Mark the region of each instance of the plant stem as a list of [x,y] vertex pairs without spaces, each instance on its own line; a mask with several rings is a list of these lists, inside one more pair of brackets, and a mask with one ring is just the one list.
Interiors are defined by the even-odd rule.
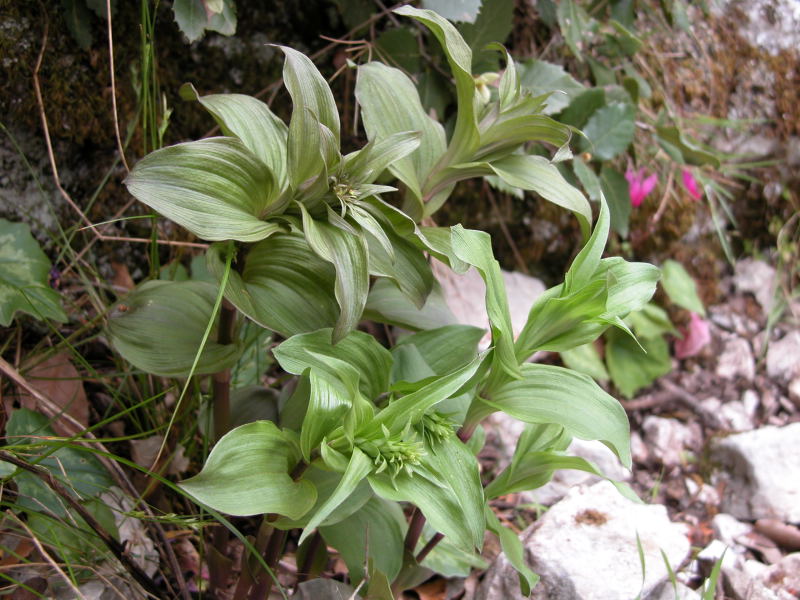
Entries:
[[422,562],[427,556],[444,537],[442,533],[437,532],[426,544],[420,551],[416,556],[415,559],[418,564]]
[[304,559],[298,569],[298,583],[305,581],[308,579],[314,566],[316,556],[323,544],[323,540],[319,531],[316,531],[309,543]]

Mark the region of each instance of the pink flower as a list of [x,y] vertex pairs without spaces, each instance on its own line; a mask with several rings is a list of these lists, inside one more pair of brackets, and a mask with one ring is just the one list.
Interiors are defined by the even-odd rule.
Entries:
[[643,168],[638,171],[629,168],[626,172],[625,176],[629,184],[629,190],[631,205],[634,207],[639,207],[645,198],[655,187],[658,180],[657,175],[653,174],[646,177],[646,172]]
[[684,186],[687,190],[692,198],[696,200],[700,200],[703,195],[699,188],[697,181],[689,170],[685,169],[682,172],[682,177]]
[[680,329],[684,337],[675,341],[674,348],[676,358],[681,359],[693,356],[699,353],[699,351],[711,341],[710,331],[708,322],[692,311],[690,318],[689,326]]

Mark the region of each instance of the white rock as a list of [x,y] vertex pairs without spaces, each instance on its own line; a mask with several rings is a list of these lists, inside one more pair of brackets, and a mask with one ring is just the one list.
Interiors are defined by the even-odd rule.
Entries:
[[733,516],[726,513],[719,513],[713,517],[711,524],[712,528],[717,539],[723,543],[734,552],[740,554],[745,552],[746,548],[737,542],[737,538],[744,536],[752,532],[753,528],[751,524],[741,522]]
[[762,563],[754,560],[739,560],[732,567],[724,563],[721,570],[722,576],[725,582],[725,588],[729,590],[735,600],[778,600],[777,596],[765,587],[762,582],[761,577],[768,567]]
[[510,462],[515,450],[518,439],[525,427],[524,423],[502,412],[497,412],[492,414],[482,423],[487,435],[487,442],[492,444],[498,453],[498,462],[497,467],[498,471],[506,467]]
[[728,551],[728,546],[720,540],[713,540],[697,554],[696,559],[702,563],[706,563],[712,568],[719,560],[723,560],[723,566],[735,567],[738,563],[736,556]]
[[[472,268],[463,274],[457,274],[434,260],[433,271],[442,287],[446,303],[459,323],[476,326],[487,330],[487,334],[481,341],[481,346],[486,349],[490,342],[489,323],[485,305],[485,284],[476,269]],[[514,336],[518,335],[524,326],[531,307],[536,298],[547,289],[541,280],[516,272],[502,271],[506,288]]]
[[794,553],[786,556],[778,563],[771,566],[762,573],[761,578],[766,588],[773,592],[781,600],[796,600],[800,589],[800,553]]
[[753,424],[752,416],[742,401],[732,401],[722,404],[720,407],[719,418],[726,429],[730,431],[740,432],[752,430],[754,425]]
[[753,390],[747,390],[742,394],[741,401],[750,419],[753,420],[756,418],[759,406],[761,404],[759,396],[757,392]]
[[794,330],[786,335],[779,341],[770,343],[767,352],[766,363],[768,376],[772,378],[777,378],[786,380],[790,380],[800,375],[800,331]]
[[674,419],[668,419],[650,415],[644,419],[642,426],[645,435],[645,439],[651,450],[662,462],[666,466],[675,466],[685,462],[685,450],[695,447],[700,438],[700,433],[697,427],[692,427]]
[[723,349],[718,359],[716,370],[716,374],[721,377],[728,379],[733,379],[737,377],[742,377],[749,381],[753,379],[755,375],[755,363],[750,345],[746,339],[739,337],[732,337],[724,343]]
[[701,596],[695,591],[683,584],[679,582],[672,583],[671,581],[667,581],[654,590],[651,594],[647,596],[646,600],[700,600]]
[[800,523],[800,422],[782,427],[767,426],[754,431],[727,436],[712,447],[712,460],[721,465],[723,470],[717,476],[726,480],[721,509],[738,518],[748,520],[763,518],[773,518],[792,523]]
[[788,384],[788,390],[789,398],[796,406],[800,407],[800,377],[796,377]]
[[[536,600],[629,600],[641,593],[644,598],[668,579],[668,572],[661,554],[663,549],[672,568],[676,569],[689,554],[690,546],[685,525],[670,523],[665,506],[638,504],[625,498],[608,482],[602,481],[589,487],[581,486],[572,489],[565,498],[552,507],[535,523],[521,535],[533,570],[541,576],[541,582],[534,588],[532,598]],[[507,561],[502,557],[491,568],[474,600],[521,600],[516,576],[509,568]],[[645,559],[644,585],[642,587],[642,570],[637,547],[637,533]]]
[[631,440],[630,442],[632,459],[634,463],[645,463],[649,457],[649,451],[647,446],[638,431],[633,431],[631,434]]
[[[571,488],[581,484],[592,484],[602,479],[597,476],[580,470],[558,470],[550,482],[538,489],[523,493],[522,497],[525,502],[532,502],[550,506],[565,496]],[[575,438],[567,449],[567,454],[583,458],[595,464],[609,478],[619,481],[627,481],[631,479],[631,473],[628,469],[624,468],[612,451],[599,441],[590,441],[582,440]]]
[[775,279],[775,269],[763,261],[752,259],[745,259],[738,262],[735,267],[734,283],[739,291],[752,293],[767,315],[770,311],[774,302]]

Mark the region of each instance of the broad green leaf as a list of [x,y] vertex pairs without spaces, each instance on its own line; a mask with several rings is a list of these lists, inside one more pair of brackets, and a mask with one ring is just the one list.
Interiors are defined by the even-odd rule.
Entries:
[[[56,435],[50,425],[50,420],[40,413],[21,408],[12,411],[5,430],[5,442],[10,445],[42,444],[24,449],[28,460],[36,458],[35,463],[46,469],[67,489],[77,497],[83,499],[98,496],[114,484],[109,474],[93,454],[85,450],[64,445],[51,452],[53,448],[53,441],[42,443]],[[21,471],[14,477],[19,494],[15,503],[31,511],[48,511],[60,517],[67,515],[67,504],[38,477],[30,473]],[[7,463],[0,463],[8,467],[7,471],[12,474],[17,468]],[[40,458],[46,453],[46,458]]]
[[417,423],[429,409],[452,396],[462,388],[475,374],[481,366],[487,354],[482,354],[466,365],[447,375],[439,377],[416,391],[394,400],[385,408],[378,413],[372,423],[367,426],[363,433],[368,438],[370,433],[377,433],[382,427],[386,427],[391,434],[397,434],[403,431],[407,425]]
[[666,260],[662,266],[663,279],[662,280],[662,286],[672,302],[678,305],[702,316],[706,314],[705,308],[698,295],[696,284],[694,280],[680,263],[674,260]]
[[369,288],[368,254],[366,241],[362,235],[355,235],[324,222],[313,219],[303,205],[299,205],[302,211],[304,232],[309,245],[318,256],[332,264],[336,272],[335,295],[340,308],[340,313],[332,334],[334,342],[339,341],[356,327],[362,316]]
[[360,483],[374,468],[372,459],[358,448],[354,447],[348,466],[339,483],[327,501],[314,512],[302,533],[299,542],[300,544],[306,538],[331,514],[352,495]]
[[314,505],[316,498],[316,488],[306,480],[293,481],[289,474],[299,459],[285,435],[271,421],[258,421],[235,428],[222,437],[213,448],[201,472],[178,485],[201,503],[225,513],[237,516],[247,516],[270,513],[274,513],[294,519],[300,518]]
[[[442,538],[439,542],[421,563],[419,568],[428,569],[447,578],[456,577],[468,577],[473,569],[486,570],[490,565],[475,551],[466,551],[453,544],[446,538]],[[418,545],[418,552],[437,533],[427,522]]]
[[480,480],[477,460],[465,445],[454,435],[446,439],[422,458],[421,463],[413,466],[413,474],[402,472],[393,479],[384,474],[369,476],[369,482],[378,495],[390,500],[411,502],[420,509],[434,529],[442,533],[457,547],[468,551],[482,546],[485,524],[483,491]]
[[559,26],[566,42],[575,57],[579,60],[583,60],[582,54],[583,40],[583,35],[589,31],[591,19],[582,6],[575,0],[559,0],[556,14]]
[[327,544],[337,549],[347,565],[350,579],[354,584],[365,577],[364,566],[369,558],[390,580],[394,580],[402,566],[404,537],[407,526],[403,512],[397,503],[373,497],[358,511],[336,524],[320,527],[320,531]]
[[434,278],[430,267],[423,252],[408,240],[397,235],[393,230],[385,231],[386,238],[392,246],[394,257],[388,254],[381,244],[376,243],[376,238],[372,236],[367,237],[369,248],[369,268],[370,274],[390,278],[399,288],[414,304],[419,310],[423,307],[432,289]]
[[[280,517],[274,521],[274,527],[281,529],[301,529],[306,527],[310,519],[328,500],[340,484],[348,463],[346,457],[341,472],[328,470],[318,466],[319,461],[310,465],[299,480],[309,482],[317,491],[315,503],[303,516],[296,520]],[[365,478],[357,486],[346,502],[342,504],[322,522],[320,526],[334,525],[356,513],[373,497],[374,493]]]
[[624,396],[630,398],[639,390],[652,384],[657,378],[670,372],[672,363],[667,342],[662,336],[651,338],[642,338],[637,341],[625,333],[616,329],[609,331],[606,340],[606,361],[611,378],[614,384]]
[[587,343],[571,349],[561,351],[560,356],[566,367],[589,376],[598,381],[607,381],[610,377],[608,373],[601,357],[596,347],[593,343]]
[[573,157],[573,171],[591,200],[595,201],[599,201],[602,193],[601,182],[598,176],[584,161],[577,157]]
[[581,129],[583,128],[591,115],[598,109],[602,107],[606,104],[606,96],[603,88],[590,88],[574,96],[567,107],[558,115],[558,121],[564,124]]
[[[217,292],[213,285],[201,282],[189,281],[182,282],[150,281],[141,285],[113,307],[108,324],[109,338],[116,350],[128,361],[143,371],[165,376],[184,377],[189,374],[212,314]],[[231,367],[238,361],[242,346],[238,343],[222,345],[216,342],[215,325],[210,338],[206,342],[194,372],[198,374],[215,373]]]
[[610,212],[612,229],[616,232],[623,238],[627,238],[629,231],[629,222],[631,211],[631,205],[629,189],[629,185],[623,174],[608,165],[603,165],[600,176],[601,186],[604,194],[608,202]]
[[359,376],[359,388],[365,397],[371,400],[376,398],[388,388],[392,359],[392,355],[371,335],[358,331],[353,331],[334,346],[331,342],[331,329],[325,329],[301,335],[296,335],[288,339],[273,350],[274,356],[285,371],[299,375],[310,369],[327,375],[328,379],[339,377],[338,372],[321,358],[327,356],[346,362],[356,370]]
[[600,265],[602,255],[607,242],[610,222],[609,209],[603,198],[601,198],[598,219],[591,236],[574,260],[565,275],[564,288],[567,293],[572,292],[586,285],[590,281]]
[[51,263],[32,236],[27,225],[0,219],[0,326],[8,327],[18,310],[32,315],[37,318],[51,318],[60,322],[65,322],[67,317],[62,308],[59,294],[49,286],[49,278]]
[[631,313],[626,319],[635,335],[644,338],[651,338],[660,336],[666,333],[677,335],[678,332],[669,317],[666,311],[654,303],[650,302],[645,305],[642,309]]
[[667,144],[679,151],[682,159],[688,164],[700,166],[706,165],[710,165],[714,168],[720,168],[720,159],[712,153],[705,150],[695,143],[691,141],[676,127],[672,126],[668,127],[657,127],[657,138],[662,145]]
[[369,140],[378,143],[395,134],[412,131],[420,132],[420,146],[410,154],[390,165],[389,170],[406,185],[419,202],[418,211],[420,218],[422,213],[422,189],[426,178],[446,150],[444,129],[439,123],[427,115],[422,106],[414,83],[400,70],[375,62],[371,62],[358,67],[355,93],[362,112],[363,121]]
[[333,385],[330,379],[316,374],[313,370],[309,373],[310,389],[310,397],[300,436],[300,446],[302,454],[308,463],[311,459],[311,453],[322,441],[324,437],[341,425],[342,420],[352,407],[352,402],[343,394],[340,386]]
[[544,114],[554,114],[559,112],[570,104],[572,100],[584,91],[585,87],[577,81],[559,65],[535,59],[530,59],[519,64],[518,68],[521,86],[535,96],[539,96],[543,94],[550,94],[543,110]]
[[340,137],[340,125],[338,111],[330,88],[311,60],[303,54],[289,47],[279,46],[285,56],[283,74],[284,82],[293,102],[293,109],[289,127],[287,149],[290,182],[296,190],[308,179],[317,176],[323,168],[333,166],[325,163],[322,150],[324,139],[319,125],[325,126],[331,133],[338,152]]
[[370,290],[365,308],[364,317],[368,319],[401,327],[412,330],[424,330],[457,323],[457,319],[450,310],[442,293],[441,286],[435,281],[423,307],[419,309],[397,286],[394,282],[386,278],[378,278]]
[[494,350],[494,361],[505,373],[514,378],[519,377],[519,365],[514,352],[514,340],[504,281],[499,264],[493,255],[490,236],[484,232],[468,230],[458,225],[451,228],[453,249],[459,259],[475,267],[486,284],[486,306],[491,327]]
[[504,554],[519,575],[520,590],[524,596],[529,596],[532,588],[536,585],[539,580],[539,576],[532,571],[525,560],[523,546],[517,534],[512,531],[501,524],[499,520],[488,504],[485,508],[485,515],[487,528],[498,536]]
[[458,106],[455,126],[446,155],[450,163],[462,162],[472,156],[479,143],[479,135],[474,104],[476,84],[472,74],[472,51],[455,27],[448,21],[433,11],[413,8],[410,4],[394,10],[396,14],[411,17],[421,22],[432,32],[439,42],[446,56],[455,80]]
[[546,484],[557,470],[568,469],[582,471],[605,478],[613,484],[625,497],[638,502],[638,498],[628,485],[611,479],[607,479],[595,464],[581,457],[567,455],[561,452],[551,451],[527,452],[516,461],[513,468],[508,467],[494,480],[486,488],[486,497],[491,499],[508,494],[537,489]]
[[212,114],[226,136],[236,137],[258,158],[268,166],[276,181],[278,190],[284,189],[287,183],[286,179],[287,165],[286,147],[288,132],[287,126],[270,109],[265,103],[252,96],[241,94],[216,94],[200,96],[192,84],[184,84],[179,91],[184,99],[196,100]]
[[412,153],[420,146],[422,136],[421,131],[395,132],[384,138],[372,140],[360,150],[345,157],[345,161],[343,169],[346,175],[351,181],[361,183],[373,183],[385,170]]
[[218,137],[180,144],[156,150],[139,161],[125,180],[129,192],[139,200],[201,238],[212,241],[235,240],[245,242],[257,242],[282,229],[277,224],[260,220],[277,200],[277,190],[273,176],[267,166],[235,138]]
[[482,0],[423,0],[422,5],[425,9],[429,9],[452,21],[457,21],[471,23],[475,21],[481,8]]
[[587,236],[592,220],[591,206],[581,192],[569,184],[563,177],[555,165],[543,157],[530,155],[512,155],[491,164],[492,170],[508,184],[525,190],[534,191],[546,200],[571,211],[575,214],[579,221],[582,230]]
[[393,352],[406,346],[414,346],[435,374],[444,375],[461,367],[475,359],[478,353],[478,343],[484,334],[484,330],[479,328],[465,325],[449,325],[442,327],[420,332],[402,338],[393,349]]
[[629,426],[625,412],[619,402],[605,392],[589,377],[563,368],[547,365],[526,363],[521,366],[523,379],[509,381],[493,391],[490,399],[481,400],[492,409],[499,410],[527,423],[554,423],[563,426],[571,435],[586,440],[600,440],[614,452],[626,467],[630,467]]
[[[287,337],[297,334],[333,326],[339,316],[339,308],[334,298],[335,270],[313,252],[302,235],[280,233],[252,246],[244,259],[245,263],[241,273],[232,269],[224,296],[248,317],[260,325]],[[220,259],[222,248],[213,244],[207,255],[207,261],[210,271],[221,281],[223,263]]]
[[625,151],[633,140],[635,129],[635,106],[629,103],[613,102],[598,110],[590,117],[583,130],[586,137],[581,140],[581,150],[592,154],[593,159],[603,161],[609,161]]
[[601,260],[600,271],[606,270],[608,274],[609,288],[607,310],[603,317],[610,320],[620,317],[626,317],[628,313],[640,310],[649,302],[655,292],[661,273],[658,268],[648,263],[636,263],[626,261],[619,256]]
[[[483,0],[478,14],[474,22],[459,24],[458,29],[473,53],[474,61],[473,70],[478,73],[498,70],[498,62],[495,54],[485,50],[487,45],[493,42],[504,43],[512,31],[513,23],[514,4],[513,0]],[[425,8],[431,8],[436,9],[426,4]]]

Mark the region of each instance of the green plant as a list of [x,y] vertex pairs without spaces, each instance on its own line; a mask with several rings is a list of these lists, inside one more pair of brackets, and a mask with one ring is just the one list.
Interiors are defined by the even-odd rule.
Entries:
[[[351,583],[366,579],[369,597],[390,598],[425,576],[424,566],[457,573],[475,563],[486,529],[497,534],[527,593],[537,579],[524,562],[519,538],[499,522],[487,503],[498,496],[544,484],[558,468],[598,471],[592,464],[563,453],[572,437],[601,440],[628,466],[630,461],[627,417],[619,404],[588,377],[565,368],[525,362],[537,350],[560,351],[591,342],[611,326],[631,335],[622,318],[648,303],[660,274],[652,265],[602,258],[611,218],[601,193],[599,216],[593,230],[591,205],[561,174],[555,162],[564,157],[571,129],[541,113],[549,94],[533,96],[522,88],[514,60],[498,45],[506,67],[495,89],[472,75],[472,51],[452,24],[430,11],[404,7],[394,13],[420,20],[441,43],[456,83],[457,113],[451,136],[423,110],[415,85],[402,71],[374,61],[358,66],[356,92],[369,142],[359,150],[341,155],[339,111],[327,84],[308,57],[285,46],[284,81],[294,104],[288,127],[257,99],[237,94],[201,96],[189,85],[182,94],[201,103],[218,122],[225,136],[176,145],[153,152],[138,163],[125,182],[132,195],[201,238],[213,242],[205,257],[214,281],[147,281],[115,306],[107,328],[119,354],[141,370],[169,377],[186,377],[185,394],[193,376],[212,374],[214,446],[201,472],[180,484],[199,504],[236,516],[265,515],[254,545],[262,550],[266,569],[244,570],[236,595],[266,591],[272,583],[268,573],[280,559],[289,529],[302,529],[298,544],[312,559],[321,549],[317,535],[339,551],[349,568]],[[512,187],[532,191],[577,215],[586,241],[560,284],[547,291],[535,304],[519,337],[514,341],[502,277],[486,232],[418,224],[445,204],[456,181],[490,175]],[[231,412],[231,374],[244,352],[243,318],[286,339],[272,351],[286,383],[264,418],[229,428],[246,420]],[[485,281],[492,347],[478,353],[479,329],[442,322],[443,306],[427,256],[460,273],[474,266]],[[509,467],[483,488],[475,455],[482,445],[480,421],[497,410],[529,423]],[[389,348],[356,327],[363,318],[415,331]],[[554,160],[526,151],[531,141],[557,148]],[[396,193],[401,209],[380,196]],[[244,390],[236,406],[252,404]],[[384,185],[392,176],[401,189]]]

